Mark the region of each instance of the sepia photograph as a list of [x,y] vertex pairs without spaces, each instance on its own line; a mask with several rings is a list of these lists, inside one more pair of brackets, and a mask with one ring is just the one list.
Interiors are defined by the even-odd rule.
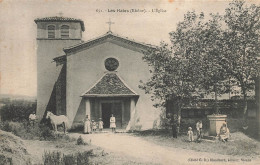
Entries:
[[0,165],[151,165],[209,165],[213,164],[230,165],[253,165],[260,164],[260,0],[111,0],[0,0]]

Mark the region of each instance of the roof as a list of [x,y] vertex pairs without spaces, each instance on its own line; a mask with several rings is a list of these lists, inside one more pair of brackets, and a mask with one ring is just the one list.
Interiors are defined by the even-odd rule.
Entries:
[[117,72],[107,72],[102,76],[100,80],[99,80],[88,90],[84,93],[83,92],[82,97],[105,97],[130,96],[128,97],[135,96],[139,96],[136,92],[129,87],[127,85],[116,73]]
[[55,22],[53,21],[58,22],[79,22],[81,26],[82,31],[86,31],[85,30],[84,22],[80,19],[71,18],[67,17],[61,17],[56,16],[52,17],[38,18],[34,20],[36,22],[34,23],[43,22]]
[[143,43],[142,42],[138,42],[134,40],[128,39],[127,37],[123,37],[113,33],[110,31],[105,34],[97,38],[93,39],[83,42],[80,43],[76,45],[66,48],[63,49],[65,53],[70,53],[81,49],[90,47],[95,44],[104,43],[102,42],[109,41],[111,42],[116,41],[120,41],[120,43],[124,43],[139,48],[146,50],[150,49],[154,49],[157,47],[152,45]]

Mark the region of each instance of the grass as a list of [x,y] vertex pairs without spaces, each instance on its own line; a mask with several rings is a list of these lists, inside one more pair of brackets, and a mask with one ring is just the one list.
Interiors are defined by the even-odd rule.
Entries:
[[29,126],[27,121],[19,122],[5,121],[7,122],[1,122],[0,125],[0,129],[4,131],[11,132],[15,135],[20,137],[25,140],[48,140],[46,141],[54,140],[75,141],[77,140],[75,139],[71,139],[68,135],[61,133],[62,134],[59,133],[55,134],[53,130],[52,130],[47,126],[43,124],[37,123],[36,122],[34,126],[30,125]]
[[20,164],[31,165],[30,156],[29,158],[28,154],[25,144],[24,146],[22,139],[10,133],[4,131],[0,131],[0,163],[1,165],[10,164]]
[[89,151],[82,152],[78,152],[75,154],[70,154],[66,155],[61,153],[62,152],[57,151],[49,152],[45,152],[43,156],[43,159],[44,165],[54,165],[52,164],[59,165],[81,165],[90,164],[90,160],[89,157],[94,156],[93,154],[93,150],[89,150]]
[[185,135],[180,135],[177,139],[173,139],[170,132],[166,130],[148,130],[146,131],[140,131],[134,132],[133,136],[134,135],[143,137],[145,140],[150,141],[157,144],[165,146],[185,149],[198,151],[201,152],[208,152],[220,154],[225,155],[249,156],[254,157],[259,157],[260,153],[260,143],[257,141],[247,136],[241,132],[235,132],[231,134],[231,139],[233,140],[226,143],[224,143],[220,141],[213,142],[203,141],[199,143],[197,142],[188,142],[187,140],[187,136]]

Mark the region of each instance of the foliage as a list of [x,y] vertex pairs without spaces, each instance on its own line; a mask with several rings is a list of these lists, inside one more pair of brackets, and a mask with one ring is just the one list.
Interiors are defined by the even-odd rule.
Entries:
[[10,133],[4,131],[0,131],[0,163],[1,165],[12,164],[20,164],[29,165],[33,164],[31,162],[30,155],[29,157],[25,144],[24,146],[22,139]]
[[1,115],[1,120],[4,121],[19,121],[28,120],[29,115],[34,112],[36,112],[36,102],[29,101],[23,100],[14,100],[12,101],[6,102],[6,103],[3,107],[2,106],[0,111]]
[[222,44],[221,20],[221,16],[217,14],[211,14],[208,20],[205,19],[203,13],[197,14],[193,11],[188,13],[184,15],[184,21],[180,22],[177,26],[177,30],[170,33],[171,41],[176,54],[180,54],[186,58],[191,70],[195,70],[197,72],[193,72],[192,81],[197,83],[201,93],[208,94],[212,92],[216,93],[215,94],[216,106],[216,113],[218,113],[217,102],[217,96],[227,92],[226,87],[228,85],[228,81],[225,81],[228,77],[222,66],[219,63],[218,56],[222,53],[221,42]]
[[52,152],[46,152],[45,150],[43,157],[44,165],[51,165],[53,164],[58,165],[62,165],[63,161],[62,155],[61,152],[54,152],[56,151]]
[[86,145],[87,144],[81,136],[79,136],[77,140],[77,145]]
[[216,113],[218,113],[218,96],[230,91],[232,85],[237,84],[241,87],[245,102],[245,107],[244,114],[246,114],[247,108],[247,104],[246,100],[248,91],[252,89],[254,83],[253,79],[259,75],[259,64],[257,60],[259,56],[259,47],[260,7],[255,5],[246,6],[246,2],[234,0],[229,5],[224,16],[217,14],[210,14],[209,18],[205,19],[204,13],[197,14],[193,11],[184,15],[184,20],[178,23],[176,30],[170,33],[171,47],[165,43],[161,43],[160,47],[152,50],[145,54],[143,58],[151,68],[151,78],[146,83],[141,82],[140,88],[144,89],[146,93],[152,93],[152,100],[157,100],[156,106],[165,106],[166,100],[175,100],[175,104],[178,110],[178,115],[183,106],[183,102],[193,100],[194,96],[203,96],[203,94],[215,93],[215,105]]
[[0,154],[0,163],[1,165],[8,164],[13,164],[12,158],[10,157],[8,157],[4,155]]
[[148,64],[150,67],[151,78],[145,83],[141,81],[141,85],[139,87],[147,93],[152,93],[152,100],[156,102],[154,106],[159,107],[164,107],[167,100],[173,100],[173,99],[177,100],[178,109],[176,113],[180,115],[180,111],[184,101],[192,97],[194,92],[196,92],[196,86],[193,80],[195,75],[190,69],[191,66],[189,66],[186,60],[182,55],[174,54],[172,49],[166,43],[161,43],[161,46],[146,53],[143,58]]
[[259,66],[258,59],[260,51],[259,28],[260,30],[260,7],[253,4],[249,6],[243,1],[233,0],[235,1],[231,2],[225,13],[224,18],[227,28],[224,32],[224,37],[225,39],[223,43],[224,45],[223,47],[225,51],[223,52],[221,62],[227,73],[231,74],[238,83],[239,87],[241,87],[241,91],[244,97],[244,116],[247,112],[247,100],[246,102],[247,93],[254,88],[254,83],[253,79],[259,76]]
[[93,150],[89,150],[91,151],[79,152],[77,154],[73,154],[65,155],[60,152],[45,152],[43,156],[44,165],[54,165],[52,164],[59,165],[83,165],[90,164],[89,156],[93,156]]
[[54,133],[50,128],[43,124],[40,124],[36,123],[35,126],[28,125],[28,123],[27,121],[19,122],[12,122],[4,121],[6,122],[2,122],[1,127],[0,129],[8,132],[12,132],[15,135],[20,137],[24,139],[39,140],[54,140],[57,138]]

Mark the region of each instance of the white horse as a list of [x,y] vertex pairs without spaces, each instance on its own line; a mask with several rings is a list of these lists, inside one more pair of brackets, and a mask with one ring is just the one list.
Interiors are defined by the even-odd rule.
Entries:
[[53,127],[53,128],[57,134],[57,125],[63,125],[64,131],[65,134],[67,132],[68,120],[67,116],[63,115],[58,116],[53,114],[52,112],[48,111],[47,112],[46,119],[50,118],[50,121]]

